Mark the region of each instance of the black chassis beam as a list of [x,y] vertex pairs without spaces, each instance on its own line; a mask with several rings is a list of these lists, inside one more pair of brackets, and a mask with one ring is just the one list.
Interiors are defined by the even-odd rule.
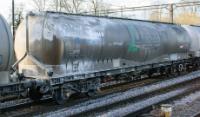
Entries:
[[[109,76],[123,74],[139,71],[146,70],[154,68],[156,69],[157,68],[166,67],[176,65],[183,63],[191,64],[200,62],[200,57],[197,57],[193,58],[185,59],[174,61],[169,61],[157,63],[147,64],[148,65],[134,66],[124,67],[113,69],[108,69],[101,71],[89,72],[81,74],[76,74],[67,76],[59,77],[54,77],[43,82],[44,81],[39,80],[36,78],[34,78],[19,82],[6,85],[0,85],[0,96],[8,95],[12,95],[19,94],[29,88],[31,88],[39,86],[43,86],[48,84],[51,88],[62,85],[67,83],[74,82],[82,80],[97,78],[100,78],[104,76]],[[26,79],[25,77],[24,79]]]

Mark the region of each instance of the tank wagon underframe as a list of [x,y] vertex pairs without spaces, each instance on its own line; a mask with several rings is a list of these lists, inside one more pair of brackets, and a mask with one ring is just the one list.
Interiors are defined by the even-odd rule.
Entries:
[[[192,71],[199,69],[200,65],[200,58],[195,57],[197,58],[193,58],[175,61],[171,61],[159,63],[155,63],[141,66],[127,67],[123,68],[113,69],[103,71],[99,71],[90,73],[79,74],[61,77],[57,78],[53,78],[44,80],[37,80],[37,78],[27,78],[22,76],[18,76],[22,78],[18,83],[10,84],[11,85],[0,86],[0,94],[1,100],[6,100],[6,97],[10,96],[25,97],[29,97],[34,100],[38,100],[42,98],[43,95],[49,94],[53,96],[57,103],[61,104],[65,100],[72,94],[75,93],[88,93],[89,95],[94,94],[90,92],[94,92],[100,89],[104,84],[108,85],[112,83],[111,81],[129,81],[139,80],[145,78],[149,78],[153,75],[177,75],[185,72]],[[110,80],[110,78],[114,79]],[[67,96],[65,95],[63,94],[67,94]]]

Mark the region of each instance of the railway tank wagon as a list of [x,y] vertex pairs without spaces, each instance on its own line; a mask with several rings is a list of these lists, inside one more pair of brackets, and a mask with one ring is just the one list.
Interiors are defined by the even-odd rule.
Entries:
[[74,92],[93,92],[99,89],[102,83],[107,82],[112,76],[112,79],[123,78],[125,74],[125,79],[129,78],[134,79],[140,77],[144,74],[150,76],[154,73],[163,74],[161,73],[169,74],[186,70],[195,66],[199,66],[199,38],[199,27],[189,26],[184,26],[165,23],[116,18],[102,17],[86,16],[60,13],[50,12],[38,13],[40,14],[31,13],[27,15],[25,20],[20,24],[16,33],[15,44],[15,48],[14,46],[17,62],[13,66],[18,65],[19,78],[23,81],[29,81],[28,85],[23,83],[20,87],[29,93],[28,96],[34,100],[40,99],[43,95],[48,93],[53,94],[54,98],[59,103]]
[[[99,71],[107,69],[111,69],[120,67],[147,64],[155,62],[161,62],[169,60],[175,60],[187,58],[191,50],[191,37],[183,27],[178,25],[167,24],[138,21],[115,19],[92,17],[88,16],[68,15],[56,13],[48,13],[41,15],[33,15],[28,18],[28,30],[29,28],[28,37],[29,40],[28,45],[28,50],[31,56],[22,61],[19,65],[19,69],[27,76],[32,76],[37,75],[45,77],[46,73],[37,69],[45,68],[53,72],[52,76],[59,77],[67,74],[71,74],[94,71]],[[24,21],[19,27],[16,34],[15,51],[18,59],[22,58],[27,50],[26,45],[26,25]],[[40,65],[37,64],[39,61]]]

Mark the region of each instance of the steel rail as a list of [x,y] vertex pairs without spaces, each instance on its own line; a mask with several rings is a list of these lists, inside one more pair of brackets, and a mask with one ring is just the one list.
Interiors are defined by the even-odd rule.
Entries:
[[[65,108],[57,111],[45,113],[37,116],[35,117],[42,117],[46,116],[53,117],[58,117],[56,116],[64,117],[76,115],[89,111],[90,111],[96,108],[100,108],[103,107],[120,102],[125,100],[139,96],[140,96],[156,91],[158,91],[165,88],[170,87],[183,83],[197,79],[200,77],[200,71],[196,71],[188,74],[184,76],[180,76],[176,78],[164,81],[163,81],[142,87],[138,88],[134,88],[124,92],[121,92],[113,94],[100,98],[91,100],[75,105],[74,106]],[[183,90],[179,91],[182,92],[183,92]],[[173,92],[172,94],[174,94]]]

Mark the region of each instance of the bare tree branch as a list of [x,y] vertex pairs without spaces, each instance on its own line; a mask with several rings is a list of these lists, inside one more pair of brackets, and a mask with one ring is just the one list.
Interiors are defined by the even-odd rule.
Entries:
[[80,13],[81,9],[81,6],[83,2],[83,0],[62,0],[63,2],[63,7],[68,11],[66,12],[73,13]]
[[62,8],[63,8],[69,13],[73,13],[73,9],[71,5],[70,6],[70,1],[68,0],[62,0]]
[[46,7],[46,1],[48,0],[32,0],[36,7],[38,11],[44,11]]
[[81,9],[80,8],[81,3],[82,5],[82,0],[72,0],[73,6],[75,13],[79,13]]
[[[91,4],[91,11],[93,15],[99,15],[103,14],[104,15],[108,15],[109,10],[109,6],[103,3],[103,0],[90,0]],[[103,12],[104,13],[101,12],[102,10]]]

